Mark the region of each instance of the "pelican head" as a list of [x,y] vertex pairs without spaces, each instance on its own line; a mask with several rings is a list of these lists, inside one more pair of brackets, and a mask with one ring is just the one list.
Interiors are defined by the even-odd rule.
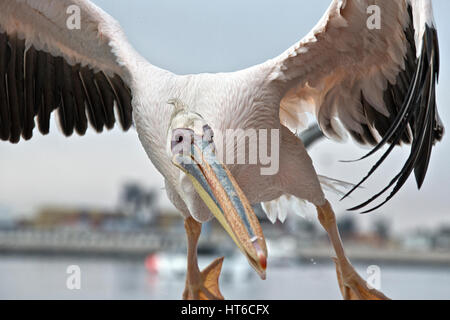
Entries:
[[265,241],[260,224],[248,200],[227,167],[217,159],[214,141],[214,132],[200,114],[187,110],[181,102],[177,100],[168,101],[175,106],[168,132],[167,152],[168,152],[173,164],[181,170],[183,175],[191,181],[195,190],[203,201],[218,220],[239,248],[262,279],[266,277],[267,250]]

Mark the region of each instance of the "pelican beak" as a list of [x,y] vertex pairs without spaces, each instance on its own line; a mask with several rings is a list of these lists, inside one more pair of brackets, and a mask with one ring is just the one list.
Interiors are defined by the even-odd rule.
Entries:
[[267,254],[267,249],[264,236],[258,220],[248,200],[226,166],[219,162],[216,156],[215,151],[214,143],[205,141],[200,139],[195,139],[191,145],[191,151],[189,155],[177,154],[173,156],[172,161],[175,165],[188,175],[199,195],[239,248],[262,279],[266,278]]

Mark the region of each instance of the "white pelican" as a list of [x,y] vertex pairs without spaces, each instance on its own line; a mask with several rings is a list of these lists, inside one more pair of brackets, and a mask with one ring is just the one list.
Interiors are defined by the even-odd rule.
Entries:
[[[411,143],[410,155],[400,173],[376,196],[353,209],[360,210],[393,186],[387,201],[399,190],[413,171],[419,188],[424,181],[433,145],[443,137],[444,129],[436,109],[435,90],[439,69],[438,37],[433,20],[431,0],[334,0],[316,27],[302,40],[277,57],[257,66],[231,73],[179,76],[151,65],[131,47],[117,22],[99,8],[87,0],[0,0],[0,139],[14,143],[31,138],[36,124],[42,134],[48,134],[51,112],[56,111],[62,132],[67,136],[86,133],[89,123],[97,132],[113,128],[117,118],[125,131],[134,123],[140,140],[150,159],[164,177],[169,198],[184,216],[188,242],[188,261],[186,285],[183,297],[187,299],[222,299],[218,284],[222,259],[217,259],[201,273],[197,265],[196,247],[202,224],[215,215],[261,277],[265,277],[267,251],[263,234],[251,205],[278,199],[283,195],[305,200],[316,206],[319,220],[327,232],[335,251],[339,286],[345,299],[386,299],[381,292],[368,288],[345,256],[333,211],[322,190],[321,184],[329,184],[330,180],[318,176],[302,143],[293,132],[302,127],[305,111],[314,114],[322,130],[328,137],[340,139],[346,130],[357,142],[375,146],[369,157],[386,144],[390,146],[365,179],[385,160],[396,144]],[[255,163],[221,163],[214,150],[234,150],[235,145],[224,139],[224,131],[229,129],[266,129],[278,132],[279,168],[275,174],[263,175],[261,171],[267,165],[260,159]],[[249,145],[245,135],[238,135],[237,144]]]

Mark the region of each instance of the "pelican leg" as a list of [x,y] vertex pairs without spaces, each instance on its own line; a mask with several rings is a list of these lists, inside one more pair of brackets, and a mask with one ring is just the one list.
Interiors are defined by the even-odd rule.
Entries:
[[370,289],[366,282],[355,270],[346,256],[344,250],[337,225],[335,215],[329,202],[327,201],[325,205],[320,207],[317,207],[318,217],[321,224],[327,232],[336,254],[336,258],[333,259],[336,265],[336,269],[339,287],[344,299],[347,300],[387,300],[389,299],[382,293],[375,289]]
[[185,220],[185,227],[187,238],[188,255],[187,258],[187,267],[186,286],[183,295],[183,300],[224,300],[219,288],[219,278],[224,257],[215,260],[207,267],[203,271],[199,271],[197,255],[197,247],[202,227],[201,223],[196,222],[193,218],[190,217]]

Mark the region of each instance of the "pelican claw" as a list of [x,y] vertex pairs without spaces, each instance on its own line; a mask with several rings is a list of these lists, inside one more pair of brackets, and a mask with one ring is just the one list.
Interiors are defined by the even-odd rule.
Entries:
[[189,280],[187,280],[185,290],[183,294],[183,300],[224,300],[219,287],[219,279],[223,263],[224,257],[216,259],[202,271],[200,273],[198,279],[199,279],[198,283],[189,283]]
[[337,258],[332,258],[336,266],[336,270],[339,287],[342,294],[344,300],[391,300],[381,292],[375,289],[371,288],[367,285],[366,281],[364,281],[350,264],[343,264],[342,266]]

